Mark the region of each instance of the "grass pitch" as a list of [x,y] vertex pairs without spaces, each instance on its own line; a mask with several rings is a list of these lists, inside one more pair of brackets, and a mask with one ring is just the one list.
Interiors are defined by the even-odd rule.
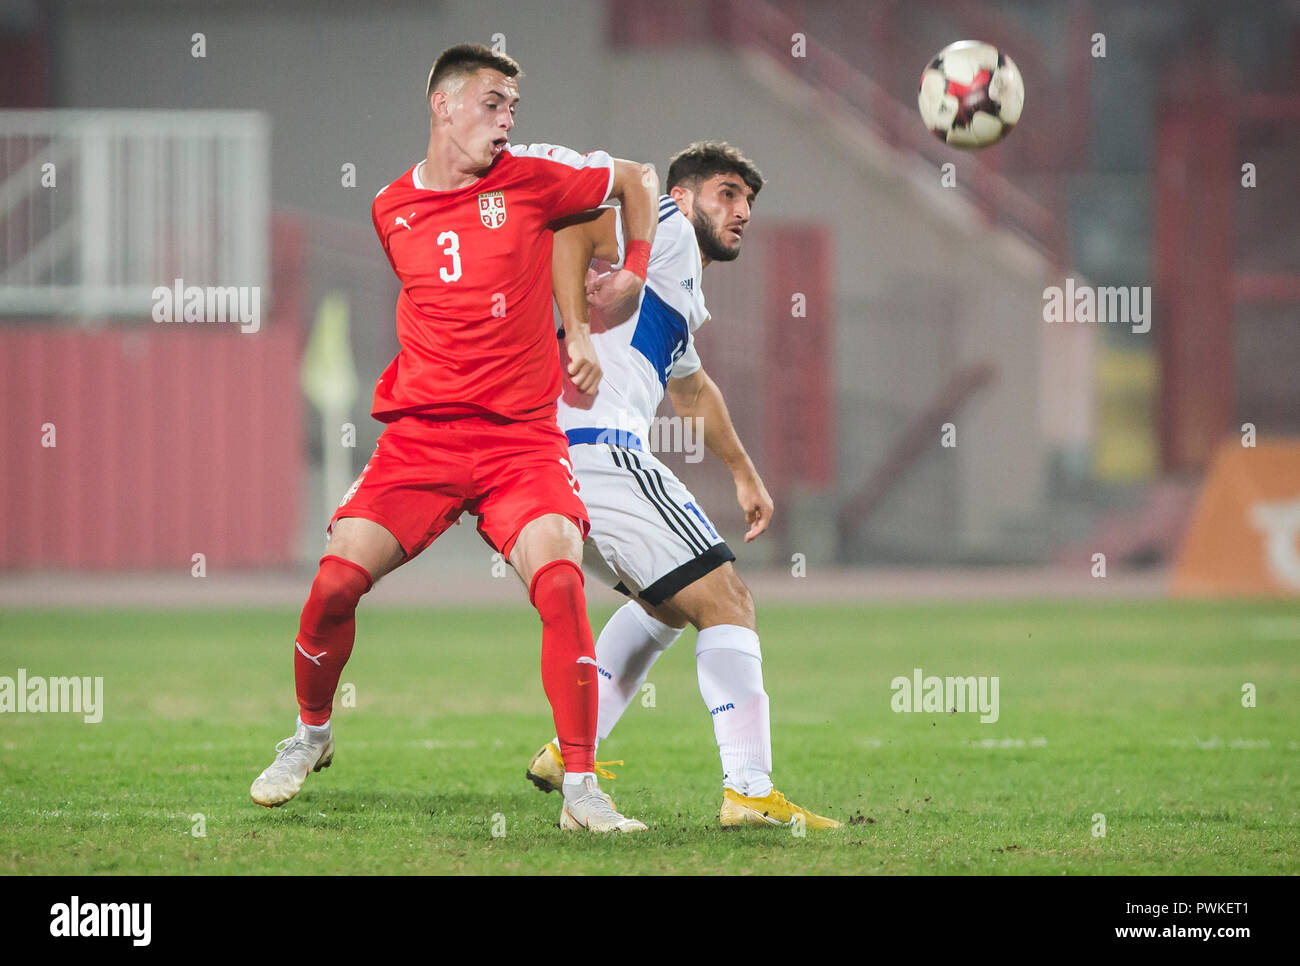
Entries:
[[[290,612],[29,612],[0,614],[0,674],[103,676],[103,722],[88,725],[76,714],[0,714],[0,872],[85,874],[694,873],[1294,874],[1300,853],[1300,605],[1292,603],[1041,603],[780,608],[759,604],[778,787],[795,801],[851,823],[833,833],[719,829],[720,774],[709,715],[698,697],[691,630],[653,668],[654,708],[636,701],[598,757],[626,759],[609,789],[624,810],[647,821],[649,833],[621,838],[560,832],[558,795],[543,796],[523,778],[528,758],[553,732],[538,670],[539,626],[531,610],[360,611],[358,643],[342,680],[355,686],[356,708],[335,708],[335,765],[309,778],[301,796],[283,808],[267,811],[248,800],[248,788],[294,720],[291,650],[298,615]],[[971,713],[894,713],[890,681],[919,667],[928,675],[998,675],[1000,718],[988,725]],[[1254,684],[1257,707],[1242,707],[1242,687]],[[592,608],[597,629],[610,610]]]

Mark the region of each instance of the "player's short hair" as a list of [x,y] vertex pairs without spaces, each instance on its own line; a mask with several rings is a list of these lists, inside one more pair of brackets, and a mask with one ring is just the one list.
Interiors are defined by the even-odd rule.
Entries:
[[449,77],[471,73],[484,68],[496,70],[508,77],[522,77],[523,73],[519,63],[505,53],[500,53],[485,45],[476,43],[465,43],[448,48],[440,54],[430,71],[426,88],[426,101],[439,86]]
[[666,191],[680,185],[696,191],[702,182],[716,175],[732,173],[739,175],[756,197],[765,182],[758,167],[738,149],[724,141],[703,140],[695,142],[673,156],[669,166],[666,185]]

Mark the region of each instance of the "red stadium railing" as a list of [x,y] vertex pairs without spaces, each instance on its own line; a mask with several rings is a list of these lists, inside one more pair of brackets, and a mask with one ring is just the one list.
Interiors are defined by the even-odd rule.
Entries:
[[[1156,185],[1152,260],[1161,316],[1156,332],[1161,368],[1158,421],[1162,468],[1171,472],[1204,470],[1226,434],[1238,433],[1241,422],[1261,423],[1259,430],[1295,427],[1300,421],[1294,391],[1259,392],[1245,383],[1256,381],[1238,368],[1238,355],[1247,344],[1238,330],[1240,318],[1261,308],[1284,307],[1300,302],[1300,273],[1286,263],[1288,248],[1256,239],[1262,224],[1243,232],[1236,216],[1246,202],[1241,165],[1254,155],[1243,152],[1243,137],[1267,128],[1271,138],[1282,142],[1300,124],[1300,94],[1240,94],[1236,74],[1217,54],[1213,38],[1203,33],[1194,40],[1195,56],[1178,61],[1167,74],[1158,109],[1155,137]],[[1254,338],[1273,340],[1258,356],[1284,356],[1293,351],[1294,337],[1284,330],[1272,336],[1257,329]],[[1252,267],[1244,271],[1238,266],[1248,246]],[[1252,392],[1249,408],[1243,409],[1244,392]],[[1274,241],[1294,232],[1284,227]],[[1296,33],[1296,50],[1300,53],[1300,30]],[[1281,175],[1294,181],[1292,168]],[[1278,177],[1270,170],[1257,177]],[[1196,98],[1184,96],[1194,86]]]

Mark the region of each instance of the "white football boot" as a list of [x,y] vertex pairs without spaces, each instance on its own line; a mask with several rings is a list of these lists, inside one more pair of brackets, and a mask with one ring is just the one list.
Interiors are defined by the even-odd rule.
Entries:
[[560,820],[560,829],[569,830],[584,829],[595,832],[631,832],[648,830],[646,826],[639,821],[624,816],[616,811],[611,800],[599,788],[595,779],[589,776],[579,785],[565,784],[562,789],[564,798]]
[[330,766],[334,753],[333,733],[327,733],[324,739],[312,740],[305,725],[299,720],[295,735],[276,744],[276,759],[261,773],[251,786],[250,793],[253,802],[266,807],[277,807],[293,799],[299,792],[308,774]]

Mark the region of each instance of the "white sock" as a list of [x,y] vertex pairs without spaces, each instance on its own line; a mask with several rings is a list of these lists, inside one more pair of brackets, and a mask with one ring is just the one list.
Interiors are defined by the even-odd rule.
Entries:
[[585,788],[582,787],[587,778],[597,779],[594,772],[578,773],[570,773],[566,772],[562,784],[561,793],[566,799],[585,793]]
[[595,645],[599,681],[597,742],[607,738],[643,684],[653,663],[680,635],[683,629],[671,627],[650,616],[639,604],[629,600],[612,616],[601,631]]
[[302,722],[300,717],[297,722],[307,731],[307,736],[313,740],[317,740],[322,739],[328,736],[330,732],[330,724],[328,719],[324,725],[316,726],[310,725]]
[[724,777],[724,786],[744,796],[762,797],[768,795],[773,788],[770,776],[772,764],[768,697],[763,688],[759,639],[754,631],[735,625],[716,625],[699,631],[696,648],[697,670],[701,694],[712,716]]
[[607,738],[640,689],[655,661],[681,634],[682,630],[663,623],[650,615],[637,603],[630,601],[617,610],[601,631],[595,646],[598,669],[599,693],[597,742]]

